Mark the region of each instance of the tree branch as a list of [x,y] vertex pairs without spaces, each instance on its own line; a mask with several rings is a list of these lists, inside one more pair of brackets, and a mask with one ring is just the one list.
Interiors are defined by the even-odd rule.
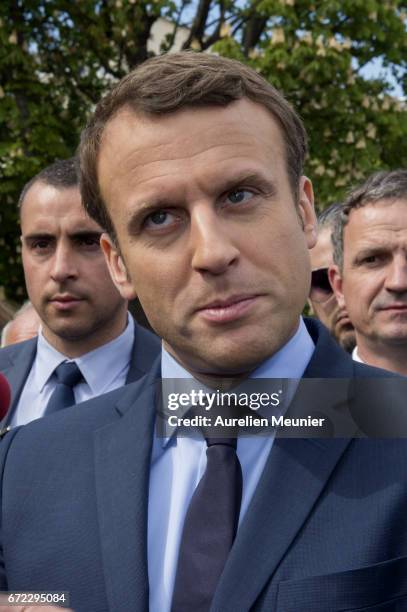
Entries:
[[200,0],[198,6],[191,28],[190,33],[187,39],[183,45],[183,49],[188,49],[191,45],[194,40],[198,40],[200,43],[202,45],[206,24],[211,6],[212,0]]

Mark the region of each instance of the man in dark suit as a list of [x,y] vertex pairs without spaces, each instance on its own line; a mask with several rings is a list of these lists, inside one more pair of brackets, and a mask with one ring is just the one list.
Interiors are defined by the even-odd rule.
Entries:
[[[163,354],[147,376],[133,384],[7,434],[1,445],[2,498],[1,503],[2,553],[0,584],[4,590],[70,591],[70,606],[78,612],[170,611],[255,612],[322,612],[340,610],[401,610],[407,605],[406,445],[403,440],[320,437],[288,439],[274,435],[216,439],[197,433],[188,438],[176,435],[160,438],[154,428],[161,400],[156,378],[204,381],[207,389],[225,389],[226,380],[270,379],[333,378],[349,380],[342,395],[334,398],[339,417],[355,378],[381,377],[383,390],[387,381],[382,372],[353,362],[317,322],[301,320],[300,313],[308,295],[310,280],[309,250],[316,240],[311,183],[301,174],[306,149],[303,125],[283,97],[257,74],[237,62],[211,55],[179,53],[152,59],[132,72],[100,103],[83,137],[81,147],[82,191],[88,211],[109,232],[100,239],[114,280],[126,300],[138,295],[152,326],[164,340]],[[323,395],[315,392],[317,410]]]
[[58,392],[60,366],[77,367],[80,379],[72,386],[70,403],[80,402],[133,381],[146,373],[158,353],[160,344],[158,338],[135,323],[127,311],[127,301],[122,298],[112,282],[99,245],[102,228],[85,214],[82,206],[74,158],[56,162],[39,173],[24,187],[19,203],[22,237],[22,256],[26,283],[31,302],[41,321],[42,328],[39,337],[0,350],[0,371],[6,375],[12,387],[12,405],[1,426],[24,424],[47,413],[54,391]]

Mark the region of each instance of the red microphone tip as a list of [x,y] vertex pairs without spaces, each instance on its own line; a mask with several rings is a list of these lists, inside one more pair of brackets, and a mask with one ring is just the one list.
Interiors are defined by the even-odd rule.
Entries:
[[10,386],[5,376],[0,373],[0,421],[4,418],[9,408],[11,399],[11,391]]

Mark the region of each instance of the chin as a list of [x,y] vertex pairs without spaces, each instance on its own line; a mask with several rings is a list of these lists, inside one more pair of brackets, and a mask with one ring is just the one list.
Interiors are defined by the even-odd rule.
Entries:
[[403,327],[402,329],[398,328],[397,330],[391,330],[386,334],[381,330],[380,336],[383,341],[388,344],[405,346],[407,351],[407,328]]
[[234,346],[227,349],[217,351],[213,348],[209,352],[205,370],[206,369],[208,373],[217,374],[221,376],[233,376],[249,373],[254,370],[274,352],[269,344],[260,348],[252,344],[241,343],[239,347]]
[[83,329],[80,325],[76,324],[69,324],[71,325],[57,326],[49,327],[49,328],[55,336],[64,340],[71,341],[75,341],[83,338],[89,335],[89,329]]
[[343,334],[339,336],[338,341],[340,345],[346,352],[351,353],[353,353],[352,352],[356,345],[356,341],[355,334],[351,332],[348,332]]

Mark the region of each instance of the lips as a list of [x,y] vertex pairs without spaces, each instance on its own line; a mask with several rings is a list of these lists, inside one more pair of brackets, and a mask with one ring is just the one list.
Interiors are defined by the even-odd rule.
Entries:
[[239,319],[249,313],[255,306],[261,297],[261,295],[253,294],[249,295],[237,295],[207,303],[207,304],[197,310],[198,314],[207,321],[213,323],[228,323]]
[[74,307],[84,300],[83,298],[76,295],[68,294],[57,294],[48,300],[52,303],[55,308],[59,310],[68,310]]
[[391,304],[384,307],[379,308],[379,310],[387,312],[407,312],[407,304]]
[[336,321],[336,325],[344,326],[347,325],[351,325],[351,322],[347,313],[343,313],[337,317]]

